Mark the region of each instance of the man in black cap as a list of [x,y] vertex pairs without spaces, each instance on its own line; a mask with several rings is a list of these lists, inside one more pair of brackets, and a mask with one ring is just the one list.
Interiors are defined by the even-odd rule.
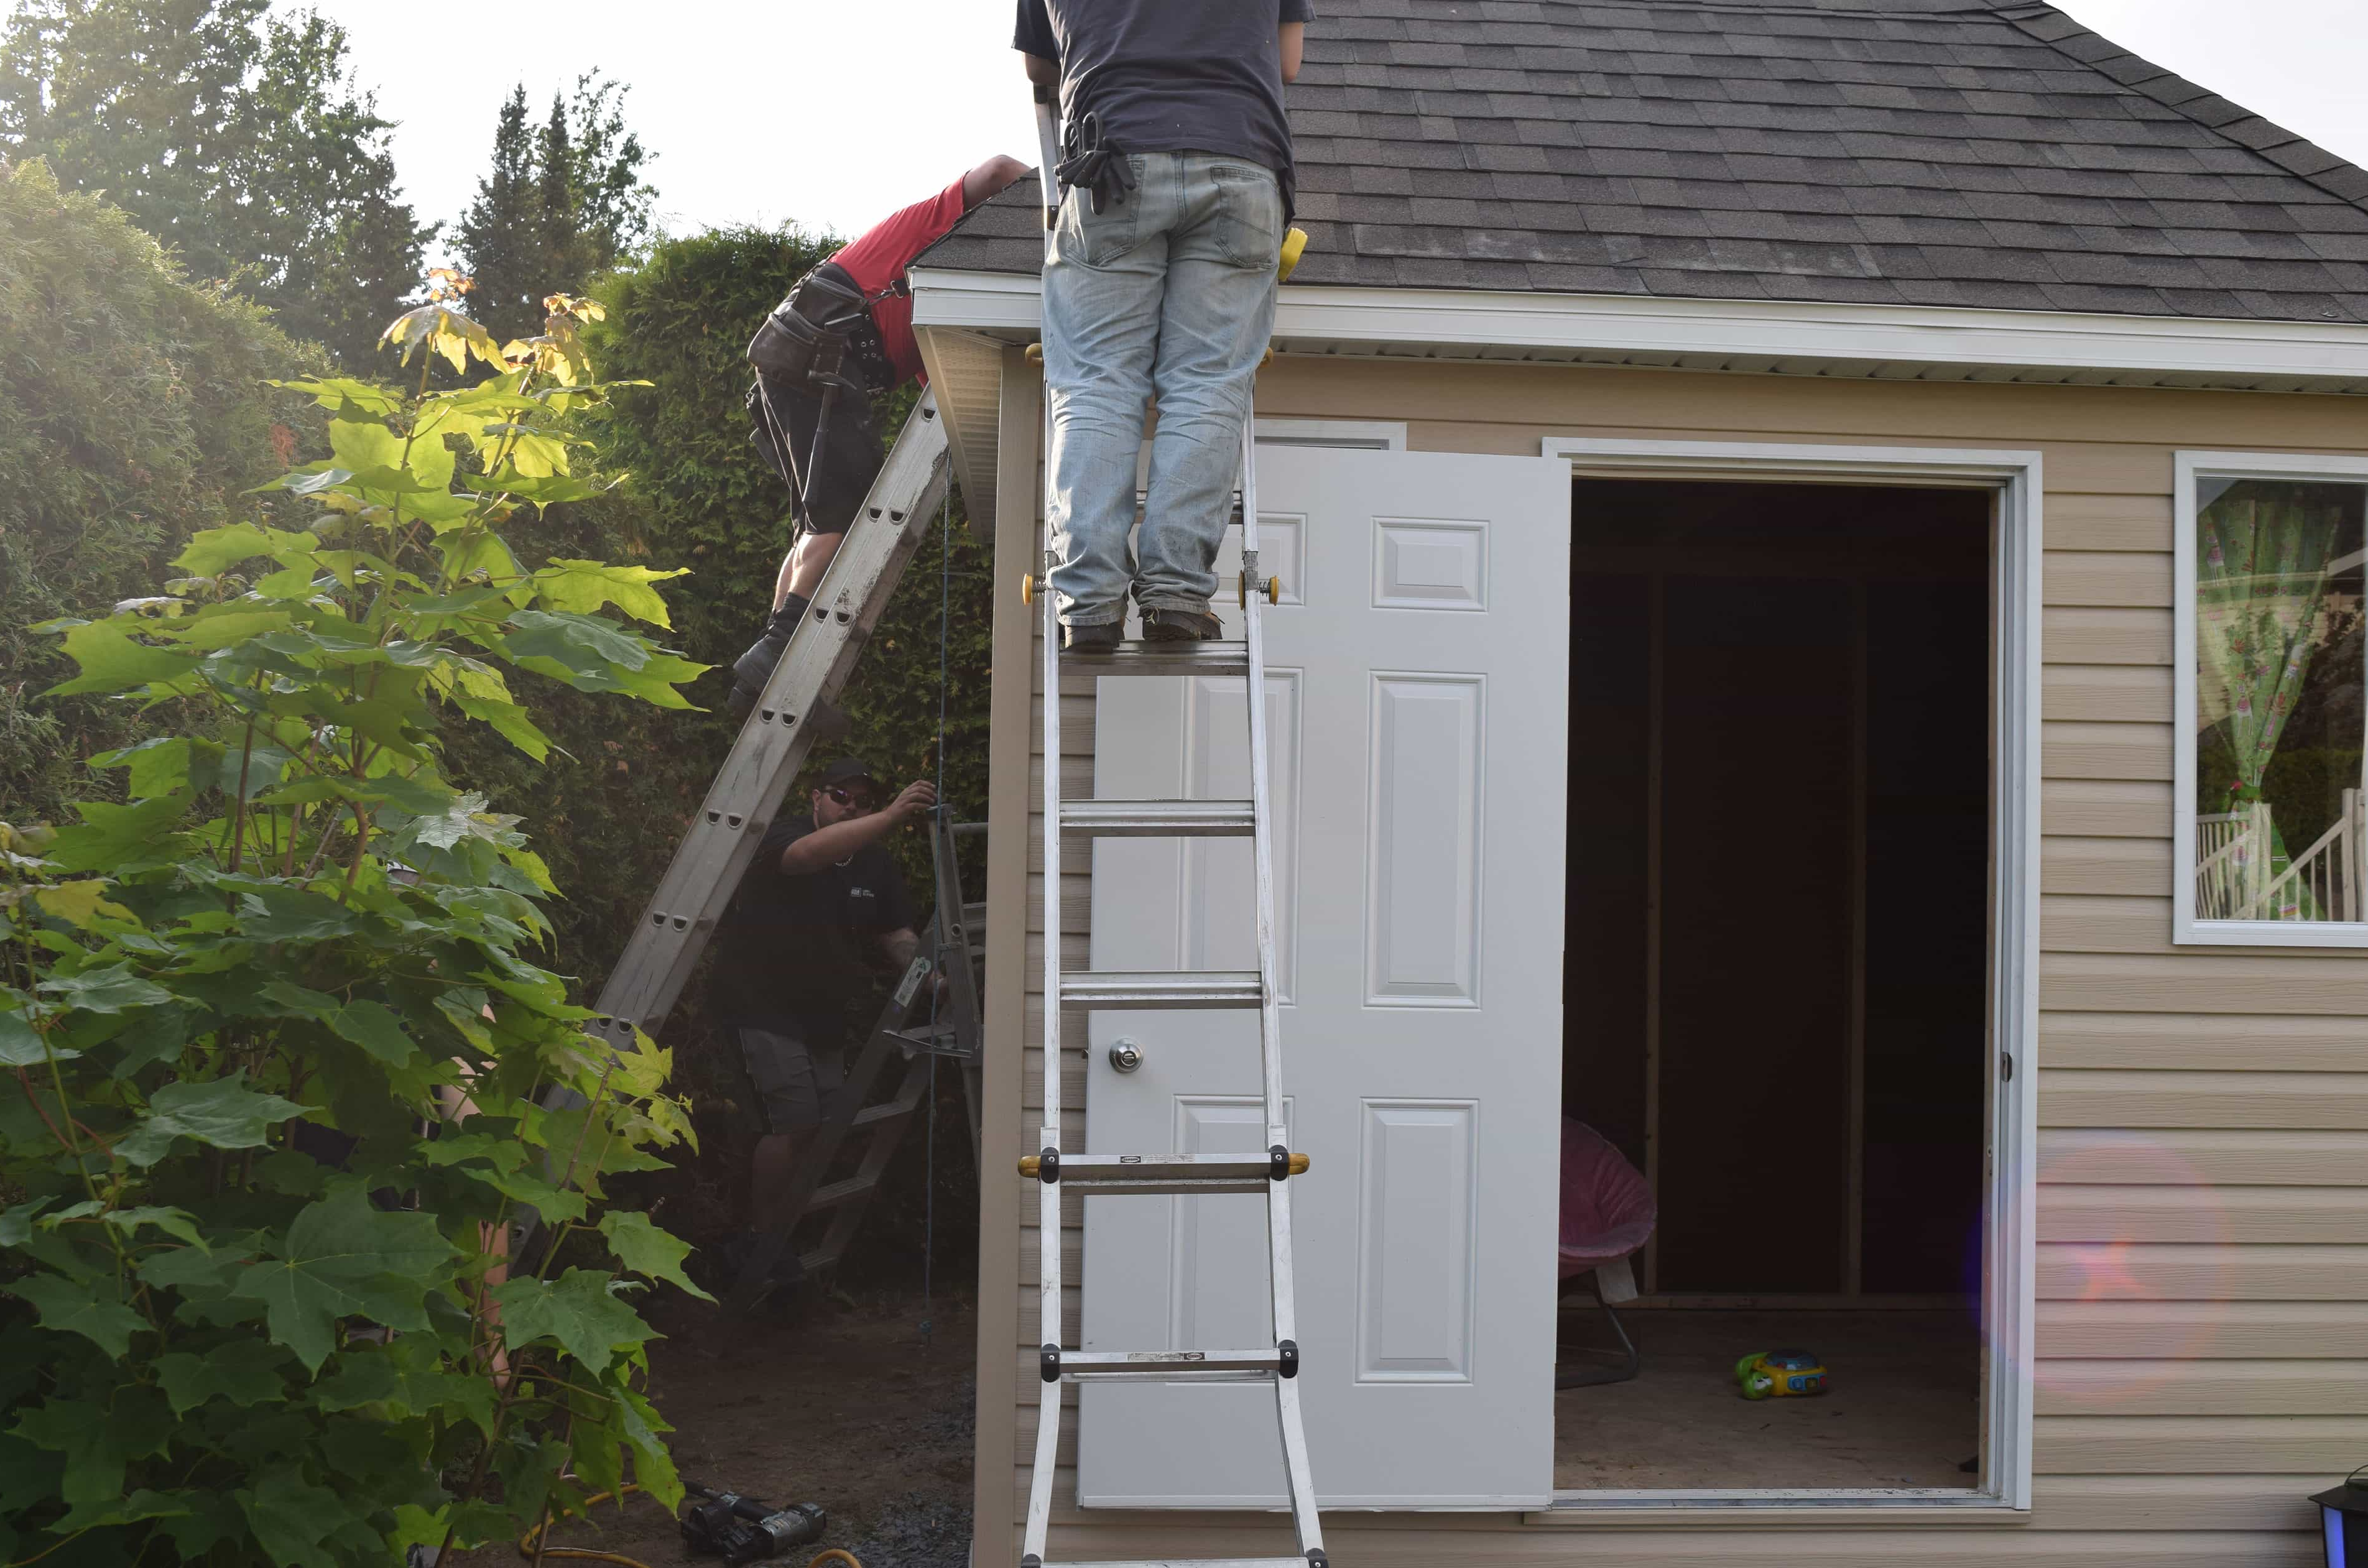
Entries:
[[710,998],[714,1014],[734,1040],[764,1130],[752,1153],[749,1221],[754,1233],[764,1234],[781,1225],[800,1136],[824,1119],[842,1082],[848,1009],[869,993],[869,963],[875,956],[900,969],[919,950],[915,905],[882,842],[894,829],[925,814],[936,804],[936,788],[927,780],[915,781],[888,801],[870,766],[850,757],[831,764],[810,794],[811,815],[780,817],[771,824],[720,926]]

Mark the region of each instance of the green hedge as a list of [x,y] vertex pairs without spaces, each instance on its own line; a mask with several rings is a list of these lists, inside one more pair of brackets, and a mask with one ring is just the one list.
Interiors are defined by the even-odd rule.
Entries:
[[85,775],[80,759],[131,736],[124,706],[89,698],[39,701],[40,693],[73,673],[53,638],[28,634],[28,625],[146,592],[192,533],[254,514],[256,506],[239,493],[280,472],[314,423],[303,400],[267,389],[264,381],[318,369],[321,356],[273,327],[261,309],[213,288],[191,284],[158,244],[99,199],[64,192],[38,159],[0,174],[0,820],[56,820]]

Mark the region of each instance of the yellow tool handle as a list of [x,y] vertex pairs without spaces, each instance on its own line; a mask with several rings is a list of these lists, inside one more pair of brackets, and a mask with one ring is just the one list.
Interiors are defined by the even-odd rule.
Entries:
[[1308,239],[1305,232],[1296,227],[1287,230],[1280,252],[1278,272],[1278,282],[1287,281],[1302,257]]

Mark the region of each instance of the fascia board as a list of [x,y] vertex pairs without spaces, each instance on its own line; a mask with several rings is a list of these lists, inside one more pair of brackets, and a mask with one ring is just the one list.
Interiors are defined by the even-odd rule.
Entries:
[[[1754,360],[1756,369],[1834,362],[2079,373],[2368,384],[2368,325],[1793,302],[1305,286],[1282,290],[1273,332],[1280,340],[1470,351],[1626,354]],[[916,324],[1033,334],[1041,325],[1039,282],[1033,276],[918,269],[912,274]]]

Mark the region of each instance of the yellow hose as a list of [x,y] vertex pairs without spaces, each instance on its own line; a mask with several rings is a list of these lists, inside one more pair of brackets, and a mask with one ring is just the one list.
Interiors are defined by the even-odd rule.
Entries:
[[[604,1562],[625,1568],[651,1568],[642,1561],[616,1553],[589,1549],[537,1545],[547,1528],[547,1522],[531,1528],[518,1542],[518,1555],[530,1561],[565,1560]],[[826,1562],[836,1561],[849,1568],[863,1568],[859,1559],[847,1551],[834,1548],[823,1551],[811,1559],[807,1568],[818,1568]],[[621,1506],[624,1494],[643,1491],[637,1483],[627,1483],[615,1493],[602,1492],[586,1499],[586,1508],[606,1500],[616,1500]]]

